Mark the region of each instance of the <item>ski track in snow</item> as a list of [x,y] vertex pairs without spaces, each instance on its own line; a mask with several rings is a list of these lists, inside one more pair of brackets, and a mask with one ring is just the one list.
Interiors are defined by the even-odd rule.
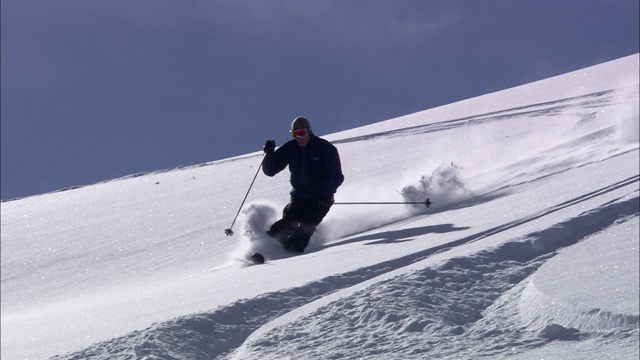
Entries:
[[570,110],[575,112],[586,121],[594,117],[594,113],[600,108],[615,105],[619,97],[638,97],[639,90],[637,86],[630,86],[578,96],[546,102],[511,108],[462,118],[415,126],[338,140],[333,142],[334,144],[371,140],[376,138],[412,135],[450,130],[461,126],[478,125],[496,121],[513,120],[525,117],[551,116],[565,113]]
[[[638,182],[638,175],[597,191],[557,205],[539,214],[413,254],[342,274],[338,274],[294,288],[239,301],[212,311],[184,316],[92,346],[79,352],[57,356],[52,359],[122,359],[134,357],[144,359],[278,359],[317,358],[330,359],[353,358],[386,358],[392,353],[403,359],[419,356],[456,357],[492,357],[513,355],[558,340],[592,339],[605,342],[609,339],[633,339],[638,336],[638,316],[610,314],[587,309],[581,314],[596,323],[614,315],[622,326],[585,331],[552,323],[533,327],[518,320],[518,305],[533,273],[562,248],[575,244],[615,223],[638,217],[639,201],[637,194],[629,195],[546,229],[477,253],[473,256],[450,259],[441,264],[421,267],[432,255],[500,233],[586,200],[634,185]],[[465,341],[455,342],[465,336]]]

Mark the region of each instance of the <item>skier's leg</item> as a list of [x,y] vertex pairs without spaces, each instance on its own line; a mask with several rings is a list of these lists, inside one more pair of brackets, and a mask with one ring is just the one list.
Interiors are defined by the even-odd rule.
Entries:
[[291,222],[290,225],[289,235],[283,243],[283,248],[286,250],[295,251],[293,252],[303,253],[308,244],[311,237],[316,230],[316,226],[312,224],[306,223],[308,224],[297,222]]
[[333,204],[333,200],[324,201],[312,202],[311,206],[308,211],[307,215],[308,219],[308,222],[313,224],[316,226],[320,224],[324,218],[328,213]]
[[304,253],[305,248],[307,247],[311,237],[313,233],[297,233],[292,235],[283,246],[284,249],[287,250],[298,253]]
[[290,221],[288,218],[289,211],[292,205],[292,201],[286,205],[283,210],[283,214],[281,219],[273,223],[270,228],[266,233],[271,237],[281,240],[282,237],[285,236],[284,231],[289,229],[289,225]]
[[289,224],[289,221],[285,219],[280,219],[271,225],[270,229],[267,232],[268,235],[272,237],[277,238],[283,231],[289,227],[288,222]]
[[292,197],[289,203],[284,207],[282,218],[271,225],[270,229],[267,232],[268,235],[282,243],[283,247],[287,248],[292,235],[298,232],[300,225],[305,218],[305,214],[307,211],[307,201],[293,197]]
[[311,237],[320,223],[327,214],[334,202],[330,201],[324,202],[310,201],[292,197],[290,202],[285,207],[283,211],[283,217],[272,225],[267,234],[279,240],[285,249],[301,253],[307,247]]
[[332,201],[321,202],[315,201],[307,201],[306,200],[296,202],[296,215],[295,220],[290,223],[293,228],[293,234],[289,237],[284,246],[294,251],[302,253],[309,243],[310,239],[315,232],[318,226],[327,214],[333,203]]

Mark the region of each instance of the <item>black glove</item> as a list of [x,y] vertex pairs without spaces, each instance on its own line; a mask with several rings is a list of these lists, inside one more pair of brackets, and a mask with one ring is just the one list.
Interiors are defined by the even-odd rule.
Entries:
[[263,148],[264,153],[268,155],[273,154],[275,150],[276,144],[275,145],[275,140],[267,140]]

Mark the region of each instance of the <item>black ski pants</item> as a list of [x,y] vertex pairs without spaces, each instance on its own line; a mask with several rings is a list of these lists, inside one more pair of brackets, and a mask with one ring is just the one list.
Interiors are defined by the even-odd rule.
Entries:
[[267,233],[271,236],[281,241],[285,249],[302,253],[307,246],[311,237],[330,209],[333,204],[333,199],[318,201],[313,201],[292,197],[290,201],[283,210],[283,218],[275,222]]

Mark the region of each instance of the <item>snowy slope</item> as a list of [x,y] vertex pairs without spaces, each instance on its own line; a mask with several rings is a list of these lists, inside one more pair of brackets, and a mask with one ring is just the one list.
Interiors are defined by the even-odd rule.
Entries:
[[[259,176],[230,238],[225,234],[260,163],[260,153],[168,171],[136,175],[81,188],[2,203],[2,359],[156,358],[160,359],[463,358],[638,358],[639,167],[638,54],[565,75],[328,136],[340,150],[346,180],[336,196],[337,202],[424,201],[428,196],[435,204],[429,209],[419,205],[335,205],[304,256],[287,257],[262,239],[262,233],[287,201],[288,183],[285,172],[274,178]],[[253,248],[265,252],[269,260],[265,265],[247,267],[242,258]]]

